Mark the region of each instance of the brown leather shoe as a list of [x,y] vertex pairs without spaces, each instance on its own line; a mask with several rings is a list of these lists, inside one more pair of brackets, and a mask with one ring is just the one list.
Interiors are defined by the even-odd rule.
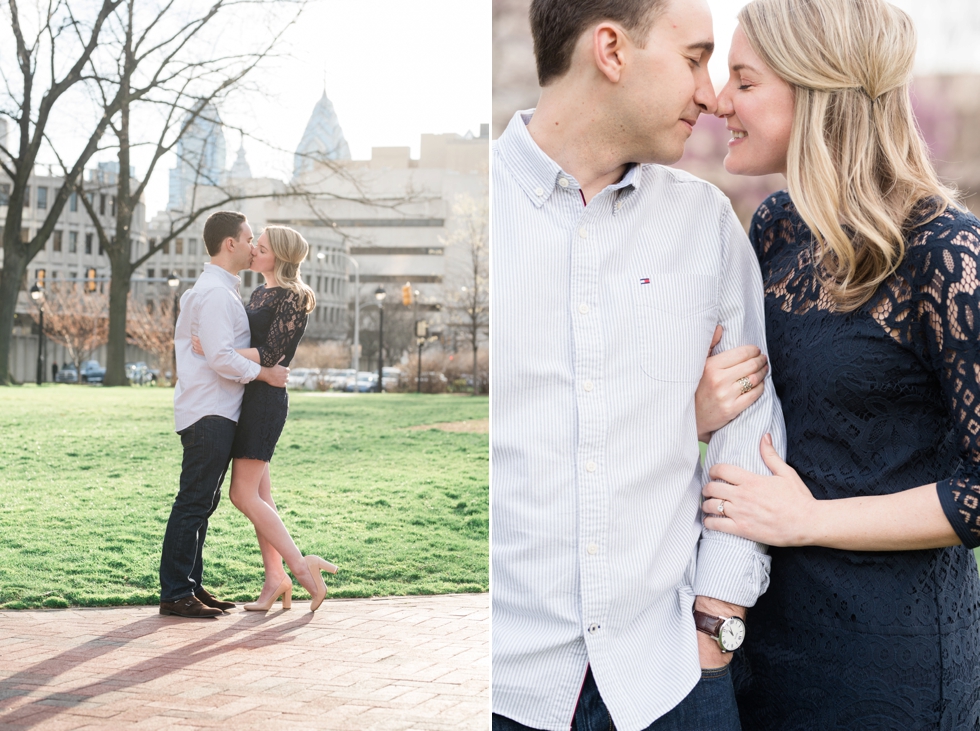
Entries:
[[165,616],[170,615],[189,618],[212,618],[222,614],[221,610],[213,608],[207,607],[195,596],[190,596],[174,602],[160,602],[160,614]]
[[232,602],[219,600],[202,587],[199,587],[195,592],[195,596],[206,606],[224,611],[232,609],[237,606]]

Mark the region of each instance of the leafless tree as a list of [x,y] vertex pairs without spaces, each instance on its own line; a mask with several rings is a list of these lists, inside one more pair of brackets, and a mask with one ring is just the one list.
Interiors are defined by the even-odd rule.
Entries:
[[[47,129],[53,114],[68,114],[66,93],[86,78],[85,70],[98,46],[106,22],[123,0],[103,0],[95,11],[92,3],[72,3],[67,0],[50,0],[36,8],[34,13],[22,13],[18,0],[7,0],[3,15],[9,22],[9,31],[0,35],[0,46],[16,58],[16,74],[0,69],[4,87],[0,95],[0,115],[11,120],[17,133],[17,147],[0,139],[0,169],[12,182],[2,234],[4,257],[0,280],[0,386],[10,383],[9,359],[17,300],[29,263],[44,246],[86,165],[96,151],[108,125],[108,116],[94,119],[88,127],[82,127],[80,150],[65,163],[65,179],[51,203],[45,220],[32,237],[21,237],[24,203],[29,193],[29,182],[40,152],[47,141]],[[119,100],[114,98],[107,100],[106,112],[117,113]],[[84,6],[95,12],[77,12]]]
[[[124,368],[130,279],[138,267],[209,212],[251,196],[226,188],[205,174],[203,156],[185,161],[196,171],[191,194],[182,211],[172,216],[170,231],[135,256],[132,244],[133,215],[137,210],[147,184],[160,161],[201,122],[218,125],[216,106],[231,92],[240,88],[245,77],[271,54],[280,37],[304,8],[305,0],[279,0],[275,6],[290,5],[293,13],[280,22],[264,47],[243,54],[238,48],[202,57],[194,45],[205,31],[234,13],[273,3],[260,0],[216,0],[190,14],[168,1],[150,16],[138,11],[135,0],[125,0],[106,22],[111,39],[100,58],[91,59],[91,86],[108,119],[118,160],[118,173],[111,182],[97,181],[95,190],[101,194],[109,188],[115,200],[114,231],[107,230],[83,180],[76,184],[111,266],[106,386],[128,384]],[[137,107],[161,109],[162,122],[149,142],[133,134],[132,119]],[[138,145],[149,146],[152,152],[142,181],[130,178],[132,151]],[[198,188],[207,188],[207,195],[198,196]]]
[[[64,346],[76,370],[80,372],[81,363],[88,359],[95,350],[106,343],[108,335],[108,301],[106,295],[99,292],[84,292],[80,286],[74,283],[54,283],[46,288],[44,311],[44,336]],[[36,322],[39,315],[33,314]]]
[[176,374],[176,366],[173,361],[174,347],[174,311],[173,298],[168,296],[159,298],[148,298],[143,302],[136,300],[131,293],[128,301],[127,334],[127,342],[138,347],[154,356],[161,369],[164,364],[170,364],[171,373]]
[[489,252],[488,229],[488,201],[486,197],[478,200],[467,194],[458,196],[453,208],[456,227],[443,242],[448,246],[457,247],[466,253],[447,278],[446,305],[449,326],[455,329],[470,346],[473,358],[473,372],[474,394],[479,393],[479,346],[485,340],[489,330]]

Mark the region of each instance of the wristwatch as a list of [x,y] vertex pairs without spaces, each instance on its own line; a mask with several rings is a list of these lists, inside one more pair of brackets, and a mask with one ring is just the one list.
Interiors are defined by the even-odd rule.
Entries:
[[718,642],[722,653],[729,653],[739,648],[743,643],[745,636],[745,624],[743,620],[736,616],[725,618],[718,617],[694,610],[694,616],[697,630],[709,635]]

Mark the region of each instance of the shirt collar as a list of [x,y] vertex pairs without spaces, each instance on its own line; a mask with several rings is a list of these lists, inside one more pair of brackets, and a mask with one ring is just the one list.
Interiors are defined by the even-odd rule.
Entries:
[[241,280],[237,275],[231,273],[219,266],[209,263],[205,263],[202,274],[219,277],[221,281],[229,286],[233,287],[237,290],[240,286]]
[[[580,187],[574,177],[565,173],[558,164],[543,152],[528,132],[527,125],[534,113],[534,109],[517,111],[504,132],[497,141],[497,148],[506,164],[514,173],[516,181],[535,206],[540,208],[551,196],[558,186],[579,191]],[[637,188],[640,182],[642,166],[632,162],[621,180],[607,187],[615,191]],[[561,185],[563,179],[565,184]]]

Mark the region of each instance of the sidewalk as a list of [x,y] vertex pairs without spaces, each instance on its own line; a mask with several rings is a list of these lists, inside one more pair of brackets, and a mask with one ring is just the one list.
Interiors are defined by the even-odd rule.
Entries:
[[309,602],[294,602],[292,610],[251,613],[238,608],[218,619],[196,620],[159,616],[157,607],[20,611],[0,611],[0,729],[50,731],[77,729],[262,729],[322,729],[342,731],[403,730],[460,731],[489,729],[489,595],[468,595],[327,600],[315,614],[308,611]]

